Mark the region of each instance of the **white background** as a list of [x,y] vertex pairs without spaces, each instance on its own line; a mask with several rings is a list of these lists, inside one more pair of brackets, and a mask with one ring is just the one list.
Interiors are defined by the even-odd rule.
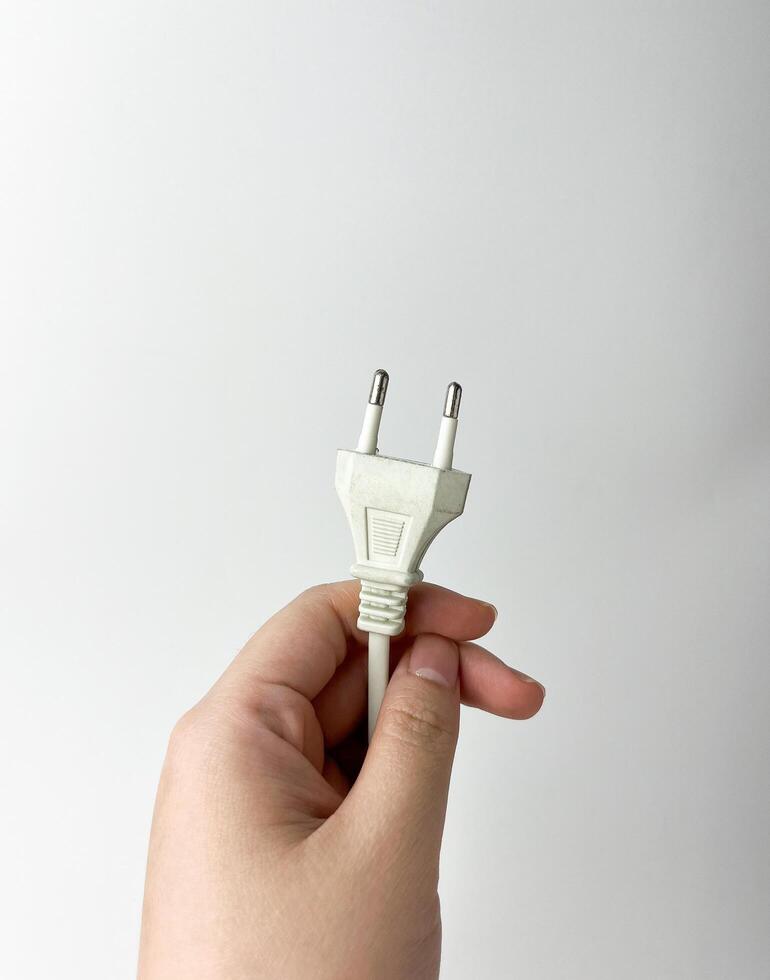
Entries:
[[386,366],[392,381],[380,442],[383,453],[430,458],[446,382],[457,377],[466,388],[455,464],[474,473],[465,516],[439,537],[424,566],[428,578],[496,602],[501,614],[488,645],[549,687],[542,715],[522,724],[465,711],[443,854],[444,978],[759,980],[768,976],[768,716],[770,465],[768,219],[770,6],[762,2],[257,2],[38,2],[3,4],[0,20],[0,644],[3,649],[0,974],[9,980],[103,980],[134,975],[147,832],[158,771],[172,721],[201,695],[255,627],[306,584],[345,576],[353,552],[333,484],[335,448],[354,445],[372,369]]

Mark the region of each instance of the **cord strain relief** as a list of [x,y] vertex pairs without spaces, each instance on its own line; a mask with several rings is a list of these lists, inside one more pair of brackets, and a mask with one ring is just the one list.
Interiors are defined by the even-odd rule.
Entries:
[[403,631],[409,586],[423,579],[421,572],[404,573],[393,570],[384,570],[368,566],[354,565],[350,572],[361,581],[359,607],[358,628],[363,631],[395,636]]
[[362,580],[360,592],[358,628],[367,632],[372,632],[395,636],[402,632],[404,628],[408,588]]

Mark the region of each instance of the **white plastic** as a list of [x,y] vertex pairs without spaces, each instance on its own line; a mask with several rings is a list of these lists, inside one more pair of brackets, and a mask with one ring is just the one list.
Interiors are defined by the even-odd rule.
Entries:
[[381,369],[375,372],[356,451],[338,450],[335,484],[351,527],[356,557],[350,573],[361,581],[357,627],[369,633],[368,682],[368,731],[371,738],[389,678],[389,638],[403,632],[409,587],[424,578],[419,566],[432,540],[444,526],[463,512],[471,475],[451,469],[462,388],[454,381],[448,386],[440,430],[432,466],[378,455],[377,444],[381,415],[389,380],[387,373]]
[[382,412],[382,405],[367,403],[364,420],[357,447],[357,451],[363,453],[372,454],[376,453],[379,430]]
[[371,739],[389,679],[389,664],[390,642],[389,636],[376,632],[370,632],[368,647],[368,738]]
[[440,429],[433,461],[433,466],[442,469],[451,469],[453,460],[453,454],[458,422],[458,418],[447,417],[446,415],[442,417]]
[[339,449],[337,459],[336,488],[348,518],[355,548],[356,562],[351,568],[351,574],[362,581],[358,625],[361,630],[395,636],[403,630],[408,588],[423,577],[419,566],[430,543],[441,529],[463,512],[471,474],[383,456]]

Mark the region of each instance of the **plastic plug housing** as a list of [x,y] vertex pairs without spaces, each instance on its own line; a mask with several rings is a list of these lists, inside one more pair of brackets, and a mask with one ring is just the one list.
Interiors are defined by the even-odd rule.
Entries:
[[358,626],[363,631],[396,637],[403,629],[409,587],[423,579],[420,565],[429,546],[440,530],[463,512],[471,475],[451,468],[461,393],[459,384],[452,382],[448,389],[436,451],[432,465],[379,455],[376,446],[379,422],[388,381],[387,373],[379,370],[375,375],[358,450],[338,450],[335,484],[352,532],[356,560],[350,571],[361,583]]

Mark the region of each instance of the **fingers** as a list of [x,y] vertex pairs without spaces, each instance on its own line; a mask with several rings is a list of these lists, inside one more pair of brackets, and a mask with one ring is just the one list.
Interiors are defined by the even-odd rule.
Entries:
[[[510,719],[527,719],[541,708],[545,693],[543,686],[525,674],[510,667],[489,651],[473,643],[462,641],[459,645],[460,667],[460,690],[462,703]],[[327,747],[333,747],[350,735],[362,721],[366,710],[366,657],[362,652],[346,658],[335,676],[313,702]]]
[[494,624],[497,614],[495,607],[488,603],[467,597],[447,589],[432,584],[420,583],[410,590],[408,599],[405,636],[412,637],[422,633],[436,633],[457,641],[474,640],[487,634]]
[[[269,620],[249,641],[223,677],[220,683],[245,699],[258,683],[279,684],[289,687],[312,700],[325,687],[345,658],[350,640],[365,643],[366,635],[357,629],[359,582],[349,581],[315,587],[305,592]],[[458,641],[483,636],[494,624],[495,610],[489,604],[463,596],[437,586],[421,583],[410,590],[405,635],[437,631]]]
[[362,721],[366,712],[367,700],[367,661],[365,652],[358,651],[346,659],[328,685],[324,688],[312,703],[324,736],[325,745],[329,748],[335,747],[352,733]]
[[365,835],[368,847],[376,848],[377,842],[386,842],[395,861],[401,853],[406,861],[419,864],[421,873],[431,875],[436,872],[450,776],[459,726],[459,651],[456,643],[442,636],[422,634],[403,658],[389,684],[371,743],[358,778],[338,813],[343,821],[349,821],[355,831]]
[[328,756],[324,763],[322,774],[324,778],[339,795],[344,798],[348,791],[350,785],[349,781],[336,761]]
[[514,719],[528,719],[538,712],[545,696],[545,688],[537,681],[525,674],[510,667],[493,654],[474,643],[461,643],[460,648],[460,663],[461,691],[463,703],[503,717]]

